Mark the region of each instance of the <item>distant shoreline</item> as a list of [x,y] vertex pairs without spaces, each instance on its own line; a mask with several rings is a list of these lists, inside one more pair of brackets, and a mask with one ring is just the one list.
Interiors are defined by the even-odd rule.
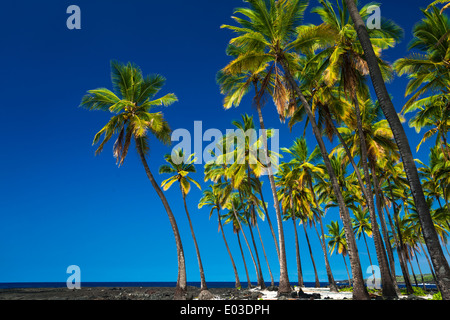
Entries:
[[[90,288],[94,288],[103,287],[108,288],[119,287],[124,288],[128,287],[132,288],[141,287],[148,288],[152,287],[161,288],[176,288],[176,282],[154,281],[156,282],[81,282],[81,287]],[[4,282],[0,284],[0,289],[9,289],[32,288],[66,288],[67,286],[66,282]],[[235,288],[235,281],[213,281],[209,282],[207,281],[208,288]],[[187,286],[200,287],[200,282],[187,282]],[[315,287],[315,282],[304,282],[304,287]],[[242,289],[248,288],[248,282],[241,282]],[[320,282],[321,287],[328,287],[328,282]],[[257,287],[257,282],[251,282],[253,287]],[[295,282],[291,282],[292,287],[299,285]],[[271,282],[265,282],[267,287],[271,286]],[[278,282],[274,282],[275,286],[278,286]]]
[[[169,282],[157,281],[155,282],[81,282],[81,287],[84,288],[135,288],[176,288],[176,282]],[[4,282],[0,284],[0,290],[5,289],[21,289],[54,288],[66,288],[67,286],[66,282]],[[212,281],[207,283],[208,288],[225,289],[235,289],[235,281]],[[436,288],[434,280],[424,276],[424,281],[426,286],[431,289]],[[349,285],[349,280],[337,280],[336,285],[344,287]],[[402,276],[397,276],[397,282],[400,288],[405,286]],[[315,282],[304,282],[304,288],[315,288]],[[187,282],[187,285],[193,287],[200,287],[200,282]],[[248,289],[248,282],[241,282],[242,289]],[[320,287],[324,288],[328,287],[328,282],[320,282]],[[419,286],[423,286],[421,278],[417,278],[418,284]],[[296,287],[299,285],[295,282],[291,282],[291,287]],[[257,282],[252,282],[252,287],[257,287]],[[271,286],[271,282],[265,282],[267,287]],[[415,285],[414,279],[411,279],[411,284]],[[275,286],[278,286],[278,282],[274,282]]]

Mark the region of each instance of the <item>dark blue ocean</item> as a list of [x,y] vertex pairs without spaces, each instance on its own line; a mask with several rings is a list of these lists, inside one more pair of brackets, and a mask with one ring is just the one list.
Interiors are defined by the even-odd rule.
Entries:
[[[171,287],[176,288],[176,282],[81,282],[81,287]],[[65,282],[16,282],[14,283],[0,283],[0,289],[17,288],[62,288],[67,286]],[[235,288],[235,282],[207,282],[208,288]],[[200,287],[200,282],[187,282],[188,286]],[[314,287],[315,283],[313,282],[305,282],[305,287]],[[248,286],[248,282],[241,282],[242,287],[245,288]],[[328,282],[323,282],[320,286],[327,286]],[[257,282],[252,282],[252,285],[256,286]],[[270,286],[270,282],[265,285]],[[278,285],[277,281],[274,285]],[[292,283],[293,286],[297,284]]]
[[[81,287],[171,287],[175,288],[177,282],[81,282]],[[17,282],[15,283],[0,283],[0,289],[27,288],[63,288],[67,286],[66,282]],[[207,282],[208,288],[235,288],[235,282]],[[200,287],[200,282],[187,282],[188,286]],[[315,282],[304,282],[305,287],[315,287]],[[426,287],[431,289],[436,288],[435,284],[426,284]],[[321,287],[326,287],[329,282],[321,282]],[[245,289],[248,284],[247,282],[241,282],[241,284]],[[252,282],[252,285],[256,286],[257,282]],[[400,289],[405,286],[399,284]],[[292,286],[298,285],[295,283],[291,283]],[[266,286],[270,286],[270,283],[266,283]],[[276,281],[275,283],[276,287],[278,284]]]

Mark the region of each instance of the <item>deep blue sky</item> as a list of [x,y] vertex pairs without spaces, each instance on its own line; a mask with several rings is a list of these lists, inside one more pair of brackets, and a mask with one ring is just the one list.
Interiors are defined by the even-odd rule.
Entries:
[[[177,271],[176,249],[171,228],[161,202],[147,179],[136,152],[130,151],[123,167],[118,169],[112,156],[112,143],[108,144],[100,156],[94,157],[93,136],[107,121],[110,115],[102,112],[90,112],[77,107],[87,90],[102,87],[111,88],[110,73],[110,60],[131,61],[140,66],[145,74],[158,73],[167,77],[167,83],[160,94],[174,92],[180,101],[163,111],[173,130],[181,127],[192,131],[194,121],[203,121],[204,130],[211,128],[226,130],[244,112],[256,114],[248,101],[235,110],[223,111],[222,98],[215,80],[215,73],[229,61],[224,51],[232,33],[218,27],[230,22],[233,9],[243,4],[241,0],[145,1],[140,0],[54,1],[26,1],[2,3],[0,11],[1,71],[0,84],[2,113],[0,131],[2,146],[0,161],[0,282],[45,281],[67,281],[66,267],[74,264],[81,267],[82,281],[176,281]],[[234,281],[231,264],[221,236],[217,231],[217,218],[208,219],[209,209],[196,209],[201,192],[193,189],[188,196],[188,204],[202,255],[207,281]],[[405,31],[405,38],[396,48],[385,52],[385,59],[392,62],[406,55],[413,25],[422,18],[419,7],[425,7],[430,1],[410,0],[386,1],[382,2],[382,16],[395,20]],[[166,193],[177,219],[184,246],[189,281],[199,281],[197,260],[179,190],[174,187]],[[264,112],[267,126],[280,129],[281,146],[288,147],[304,128],[298,125],[291,134],[280,122],[270,102]],[[156,174],[165,154],[172,150],[152,140],[149,163],[159,183],[166,178]],[[285,225],[290,281],[297,280],[292,224],[289,220]],[[277,280],[279,273],[275,250],[266,221],[260,224],[273,274]],[[82,30],[66,29],[67,7],[73,3],[81,7]],[[301,254],[305,281],[314,281],[314,276],[302,228],[300,227]],[[394,81],[389,87],[399,112],[404,102],[405,77]],[[246,279],[235,236],[227,225],[227,236],[243,283]],[[321,280],[326,281],[323,257],[314,230],[310,234]],[[331,264],[336,279],[347,278],[342,256],[332,255]],[[405,125],[413,150],[421,137]],[[274,224],[275,216],[267,180],[264,189]],[[362,242],[360,252],[364,273],[369,264],[366,251]],[[312,0],[306,16],[306,22],[318,22],[317,17],[309,12],[318,2]],[[424,145],[418,157],[426,162],[429,145]],[[338,220],[338,213],[330,210],[325,221]],[[192,177],[200,181],[204,180],[200,165]],[[260,250],[265,281],[270,279]],[[249,275],[255,280],[253,265],[248,259]],[[375,260],[375,249],[370,238],[371,252]],[[315,141],[310,139],[310,148],[314,147]]]

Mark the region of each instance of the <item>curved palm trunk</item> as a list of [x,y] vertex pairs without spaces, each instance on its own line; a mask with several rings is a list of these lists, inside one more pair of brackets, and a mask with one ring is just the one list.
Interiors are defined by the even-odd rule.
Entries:
[[318,276],[317,270],[310,243],[309,238],[306,227],[305,222],[302,218],[302,223],[305,235],[307,242],[308,247],[311,259],[312,262],[315,275],[315,287],[318,288],[320,287],[320,282]]
[[[396,277],[395,261],[394,259],[393,250],[390,242],[389,239],[386,222],[384,218],[384,214],[382,213],[380,216],[380,220],[382,224],[383,231],[383,235],[385,239],[386,246],[389,258],[390,268],[391,272],[391,276],[397,295],[401,294]],[[379,187],[378,191],[380,195],[381,207],[384,208],[388,216],[389,216],[384,196]],[[382,209],[380,209],[380,212],[383,212]]]
[[408,259],[408,260],[411,270],[415,283],[416,287],[419,287],[418,282],[416,276],[414,272],[413,266],[411,260],[412,259]]
[[244,238],[246,244],[251,256],[252,262],[253,262],[257,278],[257,281],[259,285],[260,279],[260,278],[258,270],[253,253],[249,244],[246,236],[243,229],[235,209],[234,204],[232,204],[232,209],[234,216],[237,221],[239,225],[239,229],[240,229]]
[[[331,125],[333,130],[337,136],[341,143],[353,168],[362,191],[367,201],[369,210],[371,214],[371,221],[375,216],[375,209],[373,199],[373,194],[371,189],[366,187],[363,182],[361,175],[352,155],[346,143],[332,121],[328,113],[325,113]],[[395,264],[394,262],[391,248],[388,245],[388,250],[389,260],[391,268],[391,277],[397,296],[400,292],[396,281],[395,274]],[[361,126],[361,117],[357,117],[358,127],[359,129]],[[388,242],[388,238],[385,233],[383,225],[382,223],[383,233],[385,237],[385,241]],[[365,235],[363,233],[366,244],[367,250],[369,254],[369,260],[371,260],[370,254],[368,249]],[[374,270],[372,266],[372,272],[374,275]],[[370,261],[371,267],[373,263]],[[358,109],[359,111],[359,104]]]
[[342,254],[344,262],[346,269],[348,277],[349,282],[349,286],[352,286],[352,281],[349,271],[346,261],[344,254],[343,256]]
[[420,277],[421,275],[422,285],[423,289],[426,290],[426,287],[422,271],[421,270],[419,262],[417,255],[417,252],[415,255],[416,262],[419,269]]
[[356,240],[353,232],[351,219],[348,209],[345,204],[336,175],[332,167],[327,150],[322,138],[321,133],[316,123],[315,117],[306,99],[292,76],[288,67],[284,59],[280,61],[285,72],[285,75],[290,85],[295,91],[300,99],[307,114],[320,150],[332,184],[333,191],[338,203],[341,219],[344,225],[344,228],[348,245],[348,250],[354,282],[353,297],[354,300],[369,300],[370,298],[366,288],[364,284],[364,280],[357,248],[356,244]]
[[420,245],[423,252],[425,256],[430,270],[433,278],[435,282],[436,284],[437,282],[437,281],[434,270],[431,263],[429,258],[421,242],[419,242]]
[[[299,289],[301,293],[302,291],[302,287],[304,287],[303,275],[302,270],[300,253],[300,249],[298,235],[296,224],[296,217],[294,207],[292,191],[292,188],[290,188],[289,193],[289,205],[290,207],[293,224],[295,237],[296,257],[297,267],[297,274]],[[286,215],[287,207],[286,209],[286,205],[283,210],[283,215]]]
[[138,139],[135,139],[137,150],[140,157],[148,178],[156,191],[162,202],[169,218],[170,223],[172,227],[175,239],[177,249],[178,263],[178,272],[177,283],[175,291],[174,299],[183,299],[185,295],[187,288],[187,283],[185,263],[184,252],[181,239],[175,218],[172,212],[168,202],[162,191],[159,186],[156,182],[151,172],[144,155],[142,148]]
[[207,287],[202,263],[199,249],[197,241],[195,235],[192,223],[190,217],[186,202],[186,195],[182,188],[180,183],[180,187],[183,199],[185,209],[189,224],[196,251],[199,268],[201,281],[201,290],[207,290]]
[[[327,274],[328,278],[328,287],[330,288],[330,292],[339,292],[338,288],[335,282],[329,263],[328,256],[326,250],[325,243],[323,243],[315,222],[314,223],[314,227],[323,251],[326,269]],[[323,233],[323,228],[321,224],[322,233],[322,237],[325,238],[324,234]]]
[[[328,258],[328,254],[326,249],[325,238],[321,214],[319,211],[319,224],[320,224],[322,239],[320,236],[316,226],[314,222],[314,224],[322,249],[324,256],[325,263],[328,280],[329,285],[331,293],[332,292],[337,292],[339,291],[333,276],[329,262]],[[317,208],[319,208],[319,205],[318,205],[316,196],[313,190],[312,180],[308,179],[309,184],[310,188],[313,192],[313,196],[314,202]]]
[[239,278],[239,277],[235,263],[231,252],[228,245],[226,238],[221,221],[220,212],[217,206],[217,210],[219,225],[219,227],[221,231],[226,248],[230,257],[230,258],[233,268],[235,276],[235,287],[237,288],[241,288],[241,284]]
[[294,230],[295,232],[295,237],[296,257],[297,267],[298,281],[298,285],[300,288],[304,287],[301,262],[300,255],[300,250],[299,245],[298,234],[296,224],[296,220],[294,215],[292,218]]
[[405,132],[388,92],[365,24],[359,13],[356,3],[352,0],[345,0],[351,17],[353,21],[360,41],[364,51],[371,75],[373,86],[384,114],[392,130],[402,158],[406,175],[410,185],[411,190],[417,210],[422,228],[423,235],[432,261],[436,271],[436,275],[441,289],[442,297],[445,301],[450,299],[450,268],[440,245],[437,233],[434,227],[429,208],[426,201],[420,181],[420,179],[411,149]]
[[363,237],[365,244],[368,255],[370,266],[371,264],[372,273],[375,277],[375,272],[373,267],[373,263],[372,262],[370,253],[366,238],[365,233],[364,231],[363,233]]
[[260,184],[258,184],[258,191],[261,197],[261,202],[262,200],[263,207],[267,220],[268,223],[273,237],[276,249],[278,260],[279,260],[280,255],[278,241],[277,241],[275,233],[270,218],[265,201],[263,196],[262,189]]
[[[375,209],[373,199],[373,194],[370,179],[369,169],[367,164],[368,158],[365,134],[362,127],[362,122],[358,99],[355,92],[353,99],[353,103],[355,107],[355,111],[357,122],[357,126],[359,134],[361,151],[361,161],[367,186],[368,196],[367,198],[369,207],[369,211],[373,234],[377,258],[379,265],[381,275],[382,291],[383,296],[388,297],[397,297],[397,293],[393,284],[389,268],[386,253],[382,241],[375,213]],[[377,190],[377,186],[376,173],[374,169],[374,165],[372,162],[372,177],[375,190]],[[381,217],[382,213],[378,205],[378,212]],[[378,194],[376,191],[377,198],[378,200]]]
[[266,253],[265,249],[261,235],[259,228],[258,223],[256,223],[256,226],[258,234],[261,244],[262,248],[266,263],[268,267],[269,272],[271,280],[271,285],[273,288],[274,284],[274,280],[273,276],[268,259]]
[[[414,292],[412,286],[410,282],[409,275],[403,253],[402,244],[397,236],[397,232],[395,232],[396,229],[389,213],[386,208],[387,213],[389,222],[397,249],[398,257],[406,287],[408,293],[411,294]],[[391,186],[389,180],[388,181],[390,194],[391,194],[392,201],[394,212],[394,217],[397,227],[398,225],[397,212],[396,205],[393,194]],[[399,231],[398,226],[397,231]]]
[[407,262],[408,264],[408,260],[406,252],[401,233],[399,226],[398,217],[398,213],[395,213],[394,216],[397,228],[397,232],[399,240],[399,245],[398,249],[399,257],[401,254],[402,258],[403,264],[401,264],[404,269],[402,269],[404,277],[405,282],[407,286],[408,293],[413,294],[414,292],[410,279],[410,277]]
[[[287,294],[291,292],[291,288],[288,275],[286,257],[284,234],[280,209],[280,207],[276,190],[275,182],[271,164],[269,163],[267,167],[268,171],[269,180],[271,188],[277,220],[279,243],[279,251],[280,273],[279,286],[278,290],[278,294]],[[260,105],[258,101],[257,108],[261,130],[262,130],[263,140],[263,144],[265,155],[269,160],[269,155],[267,143],[267,135],[266,133]]]
[[235,234],[237,234],[237,237],[239,246],[243,260],[243,262],[245,270],[248,283],[248,288],[250,288],[252,287],[248,272],[248,271],[245,259],[244,252],[243,252],[241,243],[239,235],[239,231]]
[[347,144],[343,138],[334,124],[329,114],[325,112],[325,115],[327,118],[329,122],[332,129],[338,138],[343,147],[350,162],[353,168],[359,184],[363,193],[364,196],[367,200],[369,202],[369,197],[367,189],[363,182],[359,169],[354,161],[353,155],[352,155],[350,150],[349,149]]
[[[253,232],[253,223],[252,223],[254,220],[256,225],[258,219],[253,219],[254,216],[256,218],[255,207],[253,203],[252,205],[252,216],[249,220],[249,227],[253,244],[257,261],[258,265],[259,273],[259,278],[258,285],[259,285],[261,289],[265,289],[265,285],[260,261],[258,252]],[[247,163],[247,176],[248,180],[249,190],[252,191],[251,178],[251,171],[249,163]],[[241,202],[242,200],[242,195],[241,197]]]
[[258,269],[259,278],[258,279],[258,285],[259,285],[261,289],[265,289],[265,285],[262,272],[261,265],[258,252],[255,241],[254,236],[252,229],[251,223],[250,222],[248,226],[249,228],[255,253]]

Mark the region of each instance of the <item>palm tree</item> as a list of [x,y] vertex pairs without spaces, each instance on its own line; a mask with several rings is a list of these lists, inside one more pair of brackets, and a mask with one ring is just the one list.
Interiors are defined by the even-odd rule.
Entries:
[[[249,223],[247,219],[246,212],[246,204],[242,200],[238,192],[233,192],[227,196],[224,206],[228,210],[228,214],[224,215],[223,217],[225,220],[225,224],[229,223],[233,223],[233,228],[239,237],[239,231],[241,231],[248,249],[254,266],[258,284],[261,284],[260,276],[261,276],[260,270],[258,267],[254,256],[249,243],[243,229],[242,224],[248,225]],[[245,261],[243,253],[241,247],[241,251],[244,261]],[[250,279],[249,281],[249,287],[251,287]],[[241,245],[239,239],[239,245]]]
[[[251,288],[252,286],[248,271],[244,253],[242,247],[239,235],[241,231],[244,235],[244,230],[241,230],[241,226],[240,222],[238,222],[238,218],[236,214],[233,211],[236,209],[230,208],[232,209],[227,211],[229,212],[227,213],[221,217],[224,221],[224,225],[231,223],[232,223],[233,228],[233,232],[236,234],[241,254],[242,257],[245,270],[248,284],[248,288]],[[256,268],[256,263],[255,265],[255,270]],[[248,247],[248,243],[247,241],[247,245]],[[258,272],[257,275],[258,277]]]
[[[349,244],[349,254],[351,258],[351,264],[355,280],[355,287],[353,293],[354,299],[370,299],[365,287],[355,239],[352,230],[350,216],[348,210],[345,206],[335,175],[331,172],[332,168],[328,158],[328,154],[320,132],[316,124],[315,117],[310,106],[292,75],[296,65],[295,60],[297,56],[294,51],[316,42],[320,37],[327,36],[328,33],[326,29],[319,27],[308,28],[309,38],[296,41],[296,33],[307,30],[301,26],[303,15],[308,3],[307,1],[301,0],[280,1],[248,0],[249,8],[236,9],[236,13],[244,15],[249,20],[233,17],[242,27],[224,26],[236,32],[238,36],[230,41],[234,46],[241,48],[242,53],[227,66],[226,70],[231,73],[242,73],[247,71],[260,69],[263,63],[270,65],[267,77],[263,81],[263,85],[259,92],[264,92],[272,73],[279,77],[281,70],[277,67],[281,64],[287,81],[285,85],[282,80],[277,81],[274,90],[278,108],[282,120],[291,103],[291,96],[286,95],[286,88],[291,88],[300,100],[307,114],[332,182],[333,190],[337,197]],[[290,288],[284,261],[282,261],[279,293],[289,292]],[[278,207],[277,212],[277,220],[281,239],[283,239],[281,215]],[[280,240],[280,260],[285,260],[284,249]],[[273,179],[270,179],[274,201],[277,202]],[[284,108],[280,108],[280,104],[284,105]]]
[[[248,224],[254,247],[259,273],[259,281],[258,286],[265,287],[258,251],[256,245],[252,228],[256,226],[259,232],[258,222],[256,212],[263,216],[260,210],[260,200],[254,195],[260,191],[260,183],[259,178],[264,170],[265,166],[258,157],[257,151],[262,144],[261,138],[257,140],[255,126],[252,117],[246,114],[242,116],[242,121],[233,121],[233,125],[235,126],[242,136],[227,135],[226,146],[236,146],[224,155],[233,161],[227,169],[227,175],[231,177],[231,182],[234,189],[238,190],[240,197],[248,200],[245,204],[247,205],[246,210]],[[266,258],[273,285],[274,282],[270,267]],[[272,131],[269,131],[267,136],[272,137]],[[265,255],[264,243],[261,241],[264,254]],[[251,178],[253,174],[256,178]]]
[[[258,113],[260,126],[262,130],[263,149],[266,160],[263,161],[267,166],[268,176],[272,193],[277,218],[278,232],[278,243],[268,214],[268,220],[274,239],[280,263],[280,278],[279,293],[288,293],[291,289],[288,276],[285,251],[284,236],[280,210],[276,192],[275,184],[273,175],[272,162],[268,161],[270,158],[267,142],[267,135],[261,110],[261,104],[259,99],[256,99],[266,89],[260,89],[264,78],[268,76],[264,74],[265,64],[263,63],[254,70],[247,72],[231,72],[226,68],[218,73],[217,80],[221,87],[221,91],[225,96],[224,105],[225,109],[230,109],[233,105],[238,106],[243,96],[250,90],[253,85],[255,90],[255,102]],[[236,48],[230,44],[228,49],[231,56],[236,52]]]
[[[325,214],[319,204],[319,203],[317,198],[313,190],[313,197],[315,205],[315,209],[313,210],[314,214],[314,218],[313,218],[312,222],[314,226],[320,243],[322,248],[324,257],[325,265],[326,270],[328,279],[328,285],[330,289],[330,292],[338,292],[338,288],[333,275],[330,265],[326,248],[325,239],[325,235],[323,226],[323,222],[322,218]],[[320,229],[320,234],[317,228],[316,221],[319,223]]]
[[301,265],[300,248],[298,237],[298,233],[296,223],[296,213],[293,192],[294,187],[297,183],[296,178],[297,178],[293,173],[288,163],[283,163],[280,165],[280,169],[278,173],[276,183],[278,187],[278,196],[281,206],[283,212],[284,220],[291,218],[293,223],[295,238],[296,257],[297,269],[297,282],[300,289],[304,286],[302,267]]
[[417,108],[419,110],[409,122],[410,127],[414,127],[418,133],[424,128],[430,129],[424,133],[422,141],[417,145],[417,152],[424,141],[429,139],[436,134],[436,145],[440,147],[443,150],[446,160],[450,160],[450,151],[447,140],[448,131],[450,124],[450,102],[447,95],[441,94],[435,96],[429,97],[418,101],[404,112],[412,112]]
[[[288,149],[283,147],[281,150],[291,155],[292,159],[287,165],[291,166],[292,175],[294,175],[295,187],[295,196],[296,202],[300,204],[299,210],[298,215],[299,213],[303,225],[315,273],[316,286],[319,287],[320,285],[316,268],[309,241],[309,238],[306,229],[306,222],[309,221],[313,224],[313,205],[317,206],[317,202],[312,199],[316,197],[313,194],[314,190],[312,181],[316,175],[324,174],[324,170],[321,166],[317,166],[320,156],[320,151],[318,147],[314,148],[310,154],[305,138],[302,137],[295,140],[293,145]],[[334,287],[334,280],[330,270],[327,269],[329,279],[330,287]],[[305,203],[309,204],[304,208]],[[328,259],[326,258],[326,264]]]
[[125,65],[118,62],[111,61],[113,91],[105,88],[90,90],[82,99],[81,106],[90,110],[97,110],[109,112],[116,114],[109,121],[94,137],[94,144],[98,143],[103,134],[103,140],[96,151],[96,155],[100,153],[107,142],[111,139],[114,134],[118,133],[118,137],[114,145],[113,152],[119,166],[123,164],[130,145],[133,140],[149,180],[163,203],[173,230],[176,243],[178,258],[178,275],[175,293],[175,298],[183,298],[187,288],[185,262],[183,247],[175,218],[167,200],[155,179],[148,165],[146,158],[149,149],[148,138],[150,133],[165,144],[170,144],[170,128],[161,112],[151,112],[155,106],[169,106],[178,100],[172,93],[157,99],[152,100],[165,84],[165,78],[156,74],[144,77],[140,68],[131,63]]
[[404,114],[417,111],[414,117],[410,120],[409,125],[419,132],[424,128],[430,129],[424,135],[422,140],[417,147],[417,151],[423,142],[436,134],[436,144],[440,144],[446,153],[446,158],[450,159],[450,151],[447,146],[447,134],[450,121],[449,117],[450,109],[448,95],[450,94],[449,87],[450,78],[448,72],[448,53],[450,49],[450,40],[448,36],[450,32],[450,23],[447,16],[440,14],[437,8],[433,7],[431,12],[423,11],[425,18],[415,26],[413,32],[415,37],[409,46],[410,50],[417,49],[421,52],[396,61],[395,67],[399,75],[407,74],[410,78],[405,93],[412,96],[402,109]]
[[338,253],[342,255],[346,269],[349,281],[349,285],[352,286],[352,280],[348,268],[345,257],[348,253],[348,248],[344,229],[339,227],[339,222],[335,221],[331,221],[330,225],[327,225],[328,233],[325,237],[329,238],[328,243],[330,250],[331,255],[337,250]]
[[352,219],[354,231],[356,236],[357,236],[358,240],[363,236],[364,241],[367,251],[369,259],[370,264],[372,267],[372,273],[375,274],[374,271],[369,249],[367,242],[366,235],[372,238],[372,228],[370,223],[369,212],[365,210],[360,206],[356,207],[358,209],[353,211],[354,217]]
[[[246,204],[241,193],[241,186],[246,184],[241,170],[240,176],[236,176],[236,172],[233,166],[235,162],[229,163],[228,161],[236,160],[236,155],[230,157],[225,151],[223,155],[218,156],[218,159],[212,160],[205,164],[205,181],[211,180],[219,188],[223,205],[229,212],[227,216],[227,222],[233,222],[233,226],[236,224],[237,231],[242,230],[242,234],[249,250],[256,272],[259,285],[264,286],[260,276],[261,273],[257,267],[254,256],[242,227],[241,220],[245,223],[247,223],[245,214],[238,211],[244,211],[245,206]],[[232,153],[236,152],[236,148],[228,148],[227,145],[235,143],[234,138],[230,136],[226,135],[218,142],[217,146],[219,150],[234,150]],[[251,285],[249,281],[249,286]]]
[[427,11],[428,10],[434,6],[438,5],[439,4],[445,4],[441,10],[440,13],[442,14],[446,9],[450,8],[450,1],[446,0],[437,0],[433,2],[427,7]]
[[438,237],[432,221],[431,216],[420,181],[420,179],[417,169],[406,134],[387,90],[382,73],[378,64],[378,60],[371,42],[369,34],[364,21],[358,11],[356,3],[352,0],[345,0],[350,14],[355,25],[359,40],[364,50],[370,73],[372,79],[372,83],[383,112],[391,127],[403,161],[406,175],[410,185],[415,204],[419,214],[426,244],[436,271],[438,269],[437,277],[440,284],[443,299],[450,299],[450,269],[439,243]]
[[[419,268],[420,273],[422,274],[418,260],[417,255],[421,249],[426,257],[429,264],[430,269],[432,273],[433,277],[435,277],[435,273],[429,261],[425,251],[422,244],[423,240],[421,226],[419,222],[419,218],[416,210],[414,204],[409,201],[410,209],[410,214],[405,218],[405,222],[409,224],[413,232],[410,236],[410,244],[412,244],[412,247],[416,253],[416,261]],[[448,231],[444,228],[445,222],[441,220],[441,216],[436,214],[439,210],[433,210],[433,220],[435,224],[435,227],[443,243],[445,243],[445,239]],[[432,198],[430,198],[430,202],[432,202]],[[420,244],[421,248],[418,248]],[[423,281],[423,277],[422,275],[422,283]]]
[[430,148],[429,161],[429,165],[424,164],[422,161],[418,160],[416,161],[422,166],[418,169],[422,177],[422,182],[424,190],[428,199],[432,199],[438,202],[440,208],[444,210],[441,198],[445,198],[445,191],[441,182],[442,177],[441,170],[445,168],[444,159],[440,155],[442,153],[438,146]]
[[[396,162],[398,158],[397,146],[393,140],[392,132],[386,120],[381,118],[381,111],[378,105],[368,99],[364,101],[360,101],[360,107],[361,113],[359,121],[362,129],[354,134],[354,130],[358,127],[356,117],[347,117],[346,122],[348,128],[340,128],[341,132],[344,139],[351,148],[353,152],[361,154],[361,141],[364,139],[365,157],[368,161],[367,170],[369,165],[373,183],[370,182],[370,173],[365,170],[365,176],[368,175],[367,179],[370,190],[373,186],[374,192],[369,191],[372,197],[375,195],[376,199],[376,206],[380,223],[391,264],[391,268],[389,267],[385,249],[384,249],[381,236],[375,214],[375,212],[369,210],[372,224],[373,224],[373,232],[378,261],[380,268],[383,291],[383,295],[390,296],[395,296],[397,291],[393,277],[389,272],[393,267],[393,255],[389,241],[388,235],[381,204],[381,198],[379,180],[379,167],[385,167],[385,163],[390,162]],[[358,134],[363,131],[362,135]]]
[[[444,153],[440,147],[436,145],[430,149],[429,158],[429,163],[427,166],[419,160],[417,161],[423,166],[418,169],[423,178],[422,183],[427,196],[432,197],[438,202],[440,208],[443,213],[448,212],[449,205],[448,200],[450,196],[450,162],[445,159]],[[445,201],[445,205],[442,204],[441,197]]]
[[[352,102],[355,111],[350,114],[356,114],[356,128],[359,133],[360,141],[360,148],[361,162],[366,182],[366,186],[361,185],[361,189],[366,189],[367,199],[371,220],[376,224],[375,208],[373,200],[373,195],[369,178],[369,170],[367,160],[367,145],[362,133],[363,131],[359,97],[368,95],[368,89],[365,82],[368,72],[367,63],[364,59],[362,48],[357,40],[357,36],[347,12],[344,1],[341,6],[337,3],[339,14],[336,13],[332,5],[327,1],[320,0],[321,6],[312,10],[320,15],[324,23],[335,34],[332,45],[315,57],[325,60],[324,65],[320,70],[324,70],[322,78],[328,87],[339,83],[340,89]],[[402,33],[400,28],[390,21],[383,20],[381,30],[375,29],[371,30],[371,40],[380,55],[381,50],[393,46],[400,37]],[[374,238],[383,284],[383,296],[396,296],[389,272],[386,256],[382,251],[381,237],[379,231],[374,229]],[[385,62],[378,58],[380,66],[387,77],[392,74],[391,69]],[[367,4],[360,12],[367,14]]]
[[[399,232],[398,225],[400,210],[400,205],[397,204],[397,200],[403,197],[405,190],[410,189],[403,168],[403,163],[400,162],[395,165],[386,165],[384,176],[385,181],[384,192],[381,192],[382,198],[391,229],[393,243],[397,249],[398,256],[407,291],[410,295],[414,293],[410,280],[407,264],[402,242],[401,233]],[[395,224],[393,221],[387,208],[388,203],[393,207]]]
[[161,186],[165,192],[177,181],[179,184],[185,209],[196,251],[200,274],[201,282],[201,290],[203,291],[207,290],[207,286],[202,262],[200,252],[190,216],[186,202],[186,197],[191,188],[191,182],[201,190],[200,184],[187,175],[190,173],[195,173],[196,171],[194,163],[196,163],[195,154],[192,154],[186,157],[183,149],[179,149],[170,154],[166,154],[164,158],[167,163],[159,167],[159,174],[173,174],[171,177],[163,181]]
[[241,288],[241,284],[239,278],[236,266],[231,252],[227,242],[224,230],[221,222],[222,218],[220,214],[221,206],[221,201],[219,191],[216,186],[212,185],[207,189],[203,191],[202,197],[199,201],[198,208],[200,209],[205,206],[209,206],[211,208],[210,215],[210,219],[215,209],[218,217],[219,230],[222,234],[223,239],[232,264],[233,269],[235,277],[235,288]]
[[312,191],[307,188],[303,188],[297,195],[298,200],[297,201],[300,205],[300,209],[298,213],[300,214],[300,222],[303,226],[304,231],[312,264],[313,266],[315,277],[315,287],[318,288],[320,287],[320,283],[311,245],[308,234],[306,226],[309,222],[310,228],[313,223],[314,215],[311,205],[313,203],[312,196]]

